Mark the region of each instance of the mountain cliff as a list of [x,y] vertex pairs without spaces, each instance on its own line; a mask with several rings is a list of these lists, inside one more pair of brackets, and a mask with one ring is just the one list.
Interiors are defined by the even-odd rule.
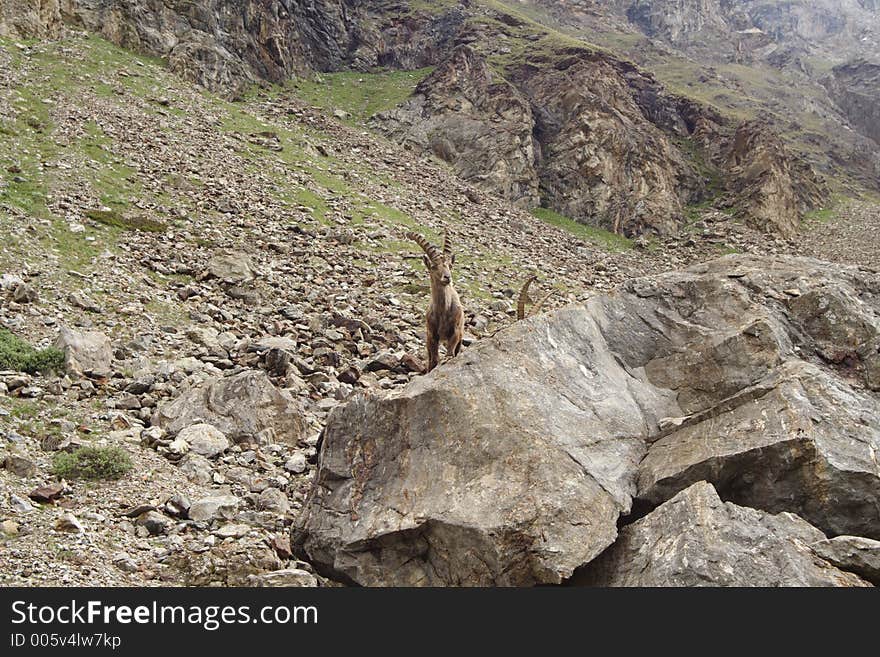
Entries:
[[[118,45],[163,58],[173,71],[210,89],[238,97],[253,83],[280,82],[316,72],[437,67],[401,106],[373,119],[373,125],[393,138],[448,162],[464,179],[525,207],[546,207],[575,220],[623,234],[670,234],[682,226],[692,206],[726,203],[748,221],[790,234],[805,212],[823,206],[828,196],[807,193],[797,205],[750,207],[747,196],[734,203],[728,198],[742,183],[719,184],[720,177],[733,175],[718,147],[732,139],[740,123],[763,114],[759,99],[746,112],[736,111],[652,73],[653,62],[635,47],[598,48],[591,43],[598,27],[626,40],[639,33],[693,55],[695,36],[712,33],[719,44],[712,57],[725,57],[725,47],[747,34],[771,34],[786,47],[815,33],[837,38],[868,38],[820,19],[825,13],[787,13],[788,19],[751,4],[745,9],[720,2],[603,4],[588,3],[408,2],[214,0],[208,3],[87,0],[50,0],[26,3],[8,13],[27,19],[4,20],[0,32],[45,35],[57,32],[60,21],[96,32]],[[845,140],[827,155],[815,156],[815,142],[771,116],[764,116],[784,138],[776,168],[793,172],[777,181],[791,188],[773,198],[793,197],[797,189],[816,177],[808,168],[817,167],[827,176],[874,182],[880,162],[863,144]],[[855,103],[842,89],[833,105],[836,117]],[[851,89],[848,76],[838,73],[835,84]],[[774,213],[787,218],[768,222]],[[834,142],[827,134],[818,141]],[[735,79],[727,87],[736,92]]]

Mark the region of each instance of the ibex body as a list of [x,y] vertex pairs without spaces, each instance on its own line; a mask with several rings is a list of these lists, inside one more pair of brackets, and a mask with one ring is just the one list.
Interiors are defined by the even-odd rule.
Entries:
[[447,355],[456,356],[461,348],[464,326],[464,314],[460,299],[452,284],[451,266],[454,262],[454,256],[451,252],[448,236],[444,239],[443,253],[421,236],[412,232],[407,232],[405,236],[420,245],[425,252],[423,260],[430,276],[431,300],[426,316],[426,341],[428,356],[428,371],[433,370],[439,363],[439,347],[441,342],[445,343]]

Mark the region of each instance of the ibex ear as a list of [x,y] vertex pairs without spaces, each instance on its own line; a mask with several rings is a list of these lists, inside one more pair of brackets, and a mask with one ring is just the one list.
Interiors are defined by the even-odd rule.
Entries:
[[429,270],[431,269],[431,263],[427,255],[423,255],[423,262],[426,268]]
[[450,263],[449,261],[450,266],[454,264],[455,262],[455,254],[452,254],[450,258]]

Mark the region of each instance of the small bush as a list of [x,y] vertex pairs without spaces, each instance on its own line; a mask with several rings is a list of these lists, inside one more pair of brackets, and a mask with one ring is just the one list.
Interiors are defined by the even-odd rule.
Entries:
[[95,480],[102,479],[119,479],[128,473],[133,467],[128,453],[122,448],[114,446],[112,447],[80,447],[70,453],[60,452],[53,457],[52,473],[58,478]]
[[64,369],[64,354],[53,346],[39,351],[4,328],[0,328],[0,369],[20,371],[28,373],[45,372]]

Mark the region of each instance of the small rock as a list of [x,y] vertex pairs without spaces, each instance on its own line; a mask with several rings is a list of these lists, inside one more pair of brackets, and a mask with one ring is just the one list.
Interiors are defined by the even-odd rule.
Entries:
[[351,366],[338,374],[337,377],[338,381],[351,385],[355,384],[359,379],[361,375],[360,371],[355,366]]
[[406,371],[414,373],[421,373],[425,371],[425,365],[423,361],[415,355],[407,353],[400,358],[400,364]]
[[70,513],[66,513],[57,520],[55,524],[55,529],[59,531],[74,533],[84,533],[85,529],[76,517]]
[[120,397],[115,400],[115,408],[123,410],[135,410],[141,408],[141,403],[138,397],[131,393],[124,392]]
[[168,444],[165,450],[168,455],[175,456],[182,456],[187,454],[190,450],[190,445],[186,440],[178,436]]
[[35,303],[38,299],[38,294],[36,289],[24,283],[21,283],[16,286],[13,292],[13,300],[18,303]]
[[103,312],[103,310],[100,306],[87,296],[80,292],[73,292],[68,297],[68,301],[74,306],[93,313],[99,314]]
[[115,566],[124,572],[131,573],[137,572],[139,568],[137,564],[127,552],[117,552],[112,557],[112,561]]
[[213,480],[212,473],[211,464],[205,457],[195,454],[188,454],[179,462],[179,468],[191,482],[204,485],[210,484]]
[[257,497],[257,509],[274,512],[281,514],[287,514],[290,510],[290,505],[286,495],[280,490],[276,488],[267,488]]
[[102,333],[93,331],[76,331],[68,328],[62,327],[55,346],[63,351],[65,356],[65,366],[69,374],[84,375],[98,377],[108,377],[111,373],[111,367],[113,355],[110,341],[108,337]]
[[285,535],[276,535],[271,539],[270,544],[280,558],[284,560],[290,559],[293,555],[289,537]]
[[189,498],[179,493],[171,496],[166,502],[164,507],[166,512],[174,517],[181,518],[186,518],[191,505]]
[[10,505],[13,511],[13,512],[23,514],[29,513],[37,509],[26,500],[20,497],[11,492],[10,497]]
[[19,526],[15,521],[6,519],[0,523],[0,534],[9,537],[14,536],[18,534]]
[[200,423],[188,427],[180,431],[176,440],[183,440],[189,444],[189,448],[192,452],[209,458],[213,458],[220,455],[230,446],[230,442],[222,432],[212,425],[204,423]]
[[307,463],[306,456],[300,452],[296,452],[287,460],[284,466],[284,469],[295,474],[300,474],[306,471],[307,467]]
[[217,519],[233,519],[239,507],[239,499],[231,495],[218,495],[204,498],[198,500],[192,504],[189,510],[189,516],[191,520],[198,522],[206,522]]
[[37,471],[37,467],[35,463],[29,459],[18,455],[8,454],[3,462],[6,469],[20,477],[31,477],[35,475]]
[[239,538],[248,534],[251,530],[250,526],[242,524],[225,524],[213,533],[217,536],[223,538]]
[[283,569],[264,573],[249,575],[247,579],[247,585],[254,587],[316,587],[318,584],[316,577],[312,574],[306,571],[297,569]]
[[223,282],[231,284],[236,284],[247,281],[253,280],[255,276],[254,270],[250,259],[246,254],[240,253],[217,254],[209,260],[205,274],[206,277],[219,279]]
[[163,515],[156,511],[147,511],[139,516],[135,522],[136,527],[145,527],[151,536],[156,536],[166,533],[170,521]]
[[392,353],[383,353],[378,356],[367,364],[364,371],[371,372],[386,370],[393,370],[398,364],[398,360]]
[[60,483],[55,483],[38,487],[29,493],[30,498],[35,501],[44,503],[53,502],[62,495],[65,487]]

